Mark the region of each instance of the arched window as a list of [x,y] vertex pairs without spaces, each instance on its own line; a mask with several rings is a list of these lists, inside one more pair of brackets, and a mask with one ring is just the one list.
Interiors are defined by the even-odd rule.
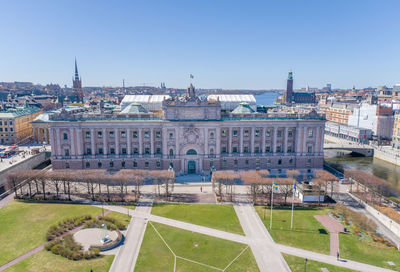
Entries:
[[214,132],[210,132],[210,139],[214,139]]
[[193,149],[189,149],[186,154],[187,155],[197,155],[197,152]]
[[212,147],[210,150],[210,155],[214,155],[214,149]]
[[174,155],[174,153],[173,149],[170,149],[169,151],[169,155],[172,156]]
[[86,168],[90,168],[90,163],[88,162],[86,162]]

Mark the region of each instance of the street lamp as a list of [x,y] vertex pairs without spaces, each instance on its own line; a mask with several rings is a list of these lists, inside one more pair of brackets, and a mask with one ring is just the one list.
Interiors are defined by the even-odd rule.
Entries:
[[306,267],[308,259],[306,258],[305,257],[304,267],[304,271],[306,272],[307,267],[306,269]]

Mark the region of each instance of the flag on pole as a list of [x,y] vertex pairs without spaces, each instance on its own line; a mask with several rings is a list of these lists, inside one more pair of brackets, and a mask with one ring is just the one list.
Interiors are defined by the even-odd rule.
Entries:
[[190,78],[193,79],[194,78],[193,74],[190,74]]
[[294,190],[296,193],[296,183],[294,183]]
[[274,182],[273,183],[273,188],[276,190],[278,190],[278,184]]

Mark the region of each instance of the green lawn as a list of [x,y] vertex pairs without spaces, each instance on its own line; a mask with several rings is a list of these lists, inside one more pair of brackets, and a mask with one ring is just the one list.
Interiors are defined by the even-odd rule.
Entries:
[[[336,266],[311,260],[307,260],[306,270],[309,271],[322,271],[321,268],[327,268],[329,272],[349,272],[354,271],[356,270],[351,270],[349,269]],[[305,259],[300,257],[284,254],[283,255],[285,259],[292,271],[293,272],[303,272],[305,268]]]
[[[400,271],[400,252],[392,248],[374,246],[372,243],[364,241],[360,241],[357,236],[349,234],[340,234],[340,247],[341,257],[345,259],[349,259],[370,264],[373,265],[388,268],[388,269]],[[387,261],[392,261],[396,266],[392,266],[387,263]]]
[[328,214],[330,208],[296,208],[294,211],[293,230],[290,229],[291,219],[291,209],[287,208],[281,209],[277,208],[273,209],[273,223],[272,230],[270,230],[270,212],[269,207],[264,211],[264,206],[256,206],[255,208],[264,224],[267,228],[275,242],[278,243],[300,248],[325,254],[329,254],[329,234],[325,228],[314,218],[314,215],[323,215]]
[[199,225],[239,234],[244,234],[234,209],[232,205],[199,204],[155,204],[152,209],[152,214]]
[[86,205],[59,204],[26,203],[17,201],[14,201],[0,209],[0,216],[1,220],[0,227],[0,239],[1,243],[0,250],[0,265],[4,264],[34,248],[38,246],[46,241],[46,233],[49,227],[67,218],[86,214],[97,215],[101,214],[101,209]]
[[112,212],[108,214],[107,213],[106,217],[110,217],[117,220],[118,221],[122,223],[127,227],[129,224],[131,219],[131,215],[128,216],[127,214],[116,212]]
[[[246,245],[233,242],[183,230],[152,222],[148,224],[135,269],[135,271],[173,271],[174,263],[174,256],[161,239],[151,224],[155,227],[172,250],[178,256],[221,269],[226,268],[243,250],[243,254],[225,271],[259,271],[256,263],[250,249]],[[178,258],[177,263],[176,270],[183,272],[188,271],[192,272],[201,271],[210,271],[209,267]]]
[[4,272],[66,272],[64,271],[73,272],[89,272],[91,268],[95,272],[107,272],[111,265],[114,258],[114,255],[103,256],[100,258],[89,260],[81,260],[77,261],[69,260],[65,258],[58,255],[55,255],[50,252],[44,250],[40,252],[33,255],[9,268]]

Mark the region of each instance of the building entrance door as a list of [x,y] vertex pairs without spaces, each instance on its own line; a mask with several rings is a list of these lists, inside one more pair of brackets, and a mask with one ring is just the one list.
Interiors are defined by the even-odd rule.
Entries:
[[189,160],[188,163],[188,174],[195,174],[196,172],[196,165],[195,161],[191,160]]

